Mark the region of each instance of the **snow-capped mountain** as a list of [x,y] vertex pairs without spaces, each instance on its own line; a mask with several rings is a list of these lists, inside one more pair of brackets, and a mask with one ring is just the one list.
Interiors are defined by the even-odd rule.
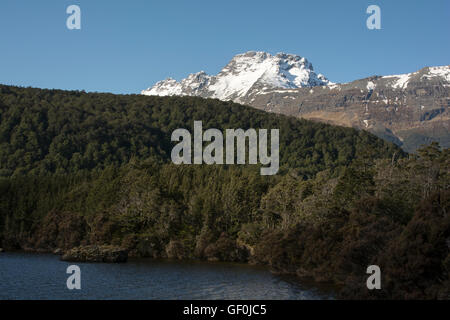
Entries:
[[450,85],[450,66],[439,66],[435,67],[428,67],[420,70],[416,72],[398,75],[385,76],[381,79],[392,79],[391,86],[396,89],[403,89],[407,88],[410,81],[431,80],[436,80],[442,82],[442,84],[446,86]]
[[143,95],[157,95],[161,96],[172,95],[188,95],[215,98],[223,100],[232,100],[238,102],[243,102],[250,96],[266,91],[276,89],[292,89],[328,85],[332,83],[322,75],[315,72],[311,63],[305,58],[295,55],[280,53],[274,55],[264,52],[249,51],[235,56],[217,75],[211,76],[202,71],[191,75],[179,82],[170,78],[159,82],[149,89],[142,91]]
[[192,74],[180,81],[169,79],[159,82],[141,93],[148,95],[186,95],[229,100],[251,106],[265,111],[279,113],[307,119],[367,130],[378,136],[402,146],[406,151],[414,151],[422,144],[438,141],[443,147],[450,147],[450,66],[426,67],[413,73],[383,76],[375,76],[346,83],[332,83],[322,75],[315,72],[311,64],[304,58],[294,55],[281,53],[274,55],[268,53],[251,51],[234,57],[217,75],[211,76],[203,72]]
[[439,66],[437,67],[426,67],[412,73],[384,76],[375,76],[346,83],[334,84],[311,88],[301,88],[293,90],[286,89],[260,93],[244,103],[266,111],[285,114],[300,117],[307,119],[367,130],[378,136],[402,146],[406,150],[412,152],[422,145],[436,140],[442,147],[450,147],[450,66]]
[[351,87],[360,89],[373,90],[377,88],[387,90],[392,90],[399,91],[408,89],[409,85],[415,86],[420,85],[426,86],[431,85],[439,85],[445,87],[450,87],[450,66],[437,66],[435,67],[426,67],[415,72],[403,74],[382,76],[375,76],[347,83],[333,83],[328,85],[329,89],[343,88],[347,88]]

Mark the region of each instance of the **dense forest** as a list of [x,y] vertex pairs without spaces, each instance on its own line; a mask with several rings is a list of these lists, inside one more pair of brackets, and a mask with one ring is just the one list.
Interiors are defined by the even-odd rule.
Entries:
[[176,128],[185,128],[193,132],[193,121],[198,120],[203,122],[203,128],[232,129],[242,128],[269,129],[275,128],[280,130],[280,163],[283,168],[296,168],[303,177],[311,177],[321,170],[329,169],[333,171],[348,166],[353,159],[390,157],[394,152],[404,155],[398,148],[364,131],[357,131],[347,128],[331,126],[268,113],[229,102],[191,97],[148,97],[137,95],[118,95],[60,91],[56,90],[26,89],[0,85],[0,176],[7,177],[26,174],[41,175],[51,173],[73,173],[103,169],[111,165],[118,167],[127,163],[133,158],[141,160],[150,159],[163,162],[169,161],[172,147],[171,134]]
[[[230,102],[189,97],[154,97],[76,92],[0,86],[0,246],[8,250],[29,250],[52,251],[57,248],[65,250],[81,245],[106,244],[124,247],[135,257],[237,261],[269,265],[274,272],[294,274],[336,284],[343,298],[450,299],[450,232],[449,149],[443,150],[435,143],[423,147],[415,154],[407,155],[397,147],[366,132],[266,113]],[[179,127],[192,130],[193,120],[202,120],[204,128],[278,128],[280,132],[280,170],[276,176],[261,176],[257,165],[175,165],[170,162],[171,132]],[[382,271],[382,290],[369,291],[366,286],[366,267],[372,264],[379,265]]]

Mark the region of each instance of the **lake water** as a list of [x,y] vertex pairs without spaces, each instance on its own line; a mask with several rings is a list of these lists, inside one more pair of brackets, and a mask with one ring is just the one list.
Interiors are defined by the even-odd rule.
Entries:
[[[60,261],[58,256],[43,254],[17,253],[0,253],[0,299],[321,299],[332,299],[331,291],[327,288],[318,289],[317,285],[309,283],[299,282],[297,278],[273,275],[267,268],[242,264],[228,263],[194,262],[184,262],[165,260],[149,260],[145,259],[131,260],[123,264],[79,263],[71,263]],[[67,290],[66,281],[70,275],[65,272],[70,264],[77,264],[81,270],[81,290]]]

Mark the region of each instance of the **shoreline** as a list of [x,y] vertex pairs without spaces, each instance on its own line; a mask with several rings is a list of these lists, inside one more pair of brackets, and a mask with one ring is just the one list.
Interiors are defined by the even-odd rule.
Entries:
[[[327,297],[327,299],[342,299],[339,296],[340,287],[334,283],[325,281],[316,281],[314,278],[306,276],[302,277],[294,273],[289,273],[275,272],[271,267],[267,265],[244,262],[228,261],[213,261],[198,259],[184,259],[162,258],[141,257],[131,256],[127,263],[97,262],[77,262],[86,265],[96,264],[99,265],[120,265],[148,263],[166,264],[170,265],[174,264],[187,265],[206,265],[214,267],[215,266],[227,266],[245,268],[256,271],[265,271],[285,282],[293,284],[304,290],[312,290],[316,291],[322,296]],[[11,254],[21,254],[33,256],[42,256],[55,257],[60,263],[72,263],[58,258],[59,255],[48,250],[40,249],[41,250],[27,248],[27,250],[20,249],[18,250],[5,251],[2,253]]]
[[[332,292],[334,296],[338,296],[341,288],[340,285],[331,280],[317,280],[313,275],[299,275],[298,273],[285,270],[276,270],[268,264],[262,264],[250,260],[244,261],[226,261],[211,259],[189,258],[180,259],[176,258],[160,257],[156,258],[150,257],[144,257],[137,255],[132,255],[128,257],[128,261],[124,262],[83,261],[69,261],[60,259],[64,253],[71,250],[64,251],[58,248],[53,250],[49,249],[35,249],[30,247],[13,250],[3,251],[3,253],[12,253],[36,255],[49,255],[57,257],[60,256],[58,260],[62,262],[85,263],[89,264],[93,263],[100,264],[126,264],[129,262],[142,262],[151,261],[155,262],[190,263],[209,264],[214,265],[227,264],[252,267],[266,270],[275,276],[286,277],[293,279],[299,283],[318,288],[327,288],[327,291]],[[58,249],[62,251],[55,253]]]

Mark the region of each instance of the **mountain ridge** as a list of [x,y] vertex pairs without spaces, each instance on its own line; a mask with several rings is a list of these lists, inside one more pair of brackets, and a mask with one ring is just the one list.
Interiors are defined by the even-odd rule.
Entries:
[[308,60],[296,55],[281,53],[274,55],[263,52],[250,51],[236,56],[215,76],[209,76],[203,71],[189,76],[179,82],[172,79],[161,81],[154,86],[140,92],[145,95],[154,95],[165,96],[169,95],[196,96],[229,100],[269,112],[274,112],[307,119],[366,130],[398,145],[408,152],[413,152],[421,145],[436,141],[444,147],[450,147],[450,66],[439,66],[425,67],[417,71],[403,74],[380,76],[373,76],[345,83],[333,83],[321,74],[317,74]]
[[213,76],[209,75],[202,71],[188,75],[188,77],[181,80],[179,82],[171,78],[157,82],[154,86],[140,92],[145,95],[157,95],[161,96],[170,95],[199,95],[203,97],[217,98],[221,100],[232,100],[235,102],[241,102],[240,100],[254,90],[258,90],[262,88],[283,88],[287,89],[294,88],[309,87],[332,83],[325,76],[316,73],[312,65],[306,58],[295,55],[283,53],[272,54],[259,51],[250,51],[245,53],[236,55],[217,75]]

